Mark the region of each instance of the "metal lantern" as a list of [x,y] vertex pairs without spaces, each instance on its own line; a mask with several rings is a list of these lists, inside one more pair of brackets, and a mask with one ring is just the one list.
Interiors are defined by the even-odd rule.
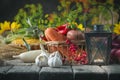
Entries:
[[93,64],[104,65],[102,64],[106,65],[109,64],[110,58],[111,45],[112,41],[112,33],[110,32],[108,32],[103,29],[104,27],[104,25],[94,25],[94,30],[90,32],[85,32],[86,44],[87,51],[88,57],[88,62],[89,64]]

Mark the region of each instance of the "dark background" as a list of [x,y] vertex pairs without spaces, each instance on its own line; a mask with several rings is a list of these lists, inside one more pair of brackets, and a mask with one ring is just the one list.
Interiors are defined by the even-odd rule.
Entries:
[[[25,7],[23,6],[26,4],[37,3],[41,3],[43,7],[44,13],[49,13],[57,9],[57,7],[58,3],[59,5],[58,0],[0,0],[0,22],[3,22],[5,20],[11,21],[16,14],[19,8]],[[119,8],[120,4],[120,0],[115,0],[114,4],[115,2],[115,8],[118,9],[118,13],[120,14],[120,6]]]
[[0,0],[0,22],[4,22],[2,21],[7,20],[11,21],[18,11],[18,9],[19,9],[25,6],[25,4],[37,3],[41,3],[43,7],[44,13],[49,13],[57,9],[58,1],[59,0]]

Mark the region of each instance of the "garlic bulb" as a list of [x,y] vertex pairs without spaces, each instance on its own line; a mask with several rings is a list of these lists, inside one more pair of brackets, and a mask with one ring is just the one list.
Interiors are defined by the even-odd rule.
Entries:
[[62,61],[62,57],[60,53],[58,52],[60,51],[56,51],[53,53],[57,55],[56,56],[60,58]]
[[48,65],[51,67],[58,67],[62,66],[63,62],[62,64],[62,59],[60,54],[57,50],[56,52],[54,52],[49,56],[48,61]]
[[35,62],[36,65],[42,67],[43,66],[47,66],[48,64],[48,57],[44,54],[40,54],[40,55],[36,57]]
[[49,54],[44,48],[43,44],[40,44],[41,52],[41,54],[40,55],[36,57],[35,62],[36,65],[42,67],[43,66],[47,66],[48,64],[48,60]]

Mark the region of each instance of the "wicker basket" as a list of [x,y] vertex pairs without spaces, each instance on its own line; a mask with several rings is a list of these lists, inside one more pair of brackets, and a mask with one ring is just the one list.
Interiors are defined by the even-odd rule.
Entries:
[[[67,41],[49,41],[45,43],[46,46],[48,51],[51,53],[55,51],[59,51],[59,47],[60,48],[66,48],[68,50],[69,46],[66,42]],[[80,47],[85,47],[85,40],[72,40],[71,42]],[[63,54],[64,54],[61,50],[60,52]],[[67,52],[68,52],[68,51],[67,51]]]

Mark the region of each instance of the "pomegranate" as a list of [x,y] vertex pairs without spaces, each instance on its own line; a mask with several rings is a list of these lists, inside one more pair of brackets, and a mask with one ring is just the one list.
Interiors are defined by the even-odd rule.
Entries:
[[85,39],[84,35],[81,31],[77,30],[71,30],[67,32],[67,38],[70,40],[84,40]]

